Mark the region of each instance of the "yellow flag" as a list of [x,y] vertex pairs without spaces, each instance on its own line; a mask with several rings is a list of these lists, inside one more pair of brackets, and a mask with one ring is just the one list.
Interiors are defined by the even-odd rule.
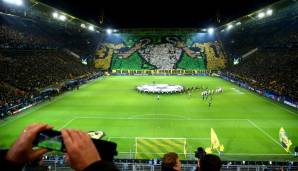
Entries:
[[211,149],[218,149],[220,147],[220,143],[218,138],[213,128],[211,128]]
[[279,133],[279,139],[281,144],[287,152],[290,152],[290,148],[292,144],[291,140],[289,139],[285,130],[283,127],[281,127]]

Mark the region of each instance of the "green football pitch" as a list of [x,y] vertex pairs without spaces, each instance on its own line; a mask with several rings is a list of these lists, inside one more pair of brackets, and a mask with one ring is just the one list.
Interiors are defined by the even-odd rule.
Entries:
[[[88,131],[102,130],[106,134],[104,138],[118,143],[118,158],[152,158],[159,157],[166,152],[175,151],[184,159],[190,159],[194,157],[194,152],[197,147],[210,147],[210,128],[214,129],[219,139],[220,143],[224,145],[223,159],[257,160],[293,160],[293,147],[298,145],[298,111],[284,105],[274,102],[219,78],[207,77],[175,76],[112,76],[103,77],[84,85],[80,89],[65,93],[49,101],[40,104],[17,115],[0,122],[0,147],[7,148],[12,144],[19,134],[28,124],[38,122],[47,123],[54,126],[58,131],[62,128],[70,128]],[[193,91],[191,97],[187,94],[163,95],[157,101],[157,95],[144,94],[136,91],[136,85],[151,84],[152,82],[159,83],[178,84],[187,87],[207,87],[213,89],[220,87],[224,89],[223,93],[214,95],[211,107],[208,106],[208,101],[202,99],[201,95],[202,90]],[[279,131],[280,127],[284,127],[293,143],[291,153],[287,153],[279,143]]]

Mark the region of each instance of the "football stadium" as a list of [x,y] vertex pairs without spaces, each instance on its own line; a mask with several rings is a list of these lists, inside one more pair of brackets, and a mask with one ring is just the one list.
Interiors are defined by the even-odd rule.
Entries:
[[[31,160],[24,162],[24,170],[35,168],[53,170],[77,170],[73,163],[68,161],[71,156],[67,141],[62,130],[78,130],[88,133],[95,145],[96,152],[103,160],[107,159],[120,170],[163,170],[166,161],[165,154],[172,152],[177,154],[182,163],[180,170],[204,170],[202,166],[197,166],[197,161],[205,159],[207,155],[219,156],[222,170],[248,171],[271,170],[298,170],[298,2],[294,0],[269,1],[246,13],[213,24],[213,27],[204,25],[196,27],[146,27],[114,28],[103,25],[104,15],[100,17],[99,23],[86,20],[65,11],[46,1],[28,0],[0,0],[0,149],[0,170],[10,170],[2,163],[11,164],[11,154],[18,155],[17,150],[26,145],[17,143],[30,131],[28,125],[39,123],[51,125],[56,132],[36,132],[30,144],[30,151],[40,148],[49,149],[41,158],[42,164],[37,164]],[[80,150],[88,156],[83,146]],[[24,140],[29,141],[30,135]],[[24,151],[21,156],[26,157]]]

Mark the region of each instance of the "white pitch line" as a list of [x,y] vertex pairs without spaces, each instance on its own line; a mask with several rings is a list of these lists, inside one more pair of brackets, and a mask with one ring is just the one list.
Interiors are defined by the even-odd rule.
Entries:
[[279,145],[278,146],[282,147],[282,149],[284,149],[283,146],[270,135],[265,131],[257,125],[252,121],[248,119],[247,121],[256,128],[264,134],[269,138],[275,143]]
[[228,121],[247,121],[247,119],[242,119],[234,118],[228,119],[230,118],[190,118],[186,119],[170,118],[139,118],[123,117],[102,117],[96,116],[92,116],[90,117],[77,117],[77,119],[98,119],[115,120],[184,120],[182,121],[191,120],[196,120],[200,121],[209,120]]
[[[66,93],[61,95],[61,96],[56,97],[52,100],[47,102],[46,101],[39,103],[34,106],[33,106],[18,114],[16,114],[15,118],[11,118],[10,120],[6,121],[5,120],[3,124],[0,124],[0,128],[5,126],[10,123],[24,117],[29,115],[33,113],[37,110],[38,110],[43,107],[47,106],[53,103],[58,100],[67,95],[67,91]],[[23,112],[27,112],[29,113],[24,113],[23,115]],[[31,110],[32,111],[27,111],[27,110]]]
[[11,120],[5,121],[3,121],[5,122],[1,124],[0,127],[1,128],[12,122],[24,117],[28,115],[32,114],[32,112],[29,112],[25,114],[21,114],[21,113],[17,116],[14,118],[9,119]]
[[257,154],[249,153],[224,153],[224,155],[237,156],[293,156],[293,154],[263,154],[255,153]]
[[109,139],[135,139],[135,137],[109,137]]
[[[5,122],[2,124],[0,124],[0,128],[5,126],[10,123],[24,117],[29,115],[35,112],[35,111],[40,109],[41,107],[46,106],[52,103],[56,100],[58,99],[54,99],[54,100],[47,103],[45,102],[41,102],[41,104],[36,104],[36,106],[33,106],[18,114],[15,115],[18,115],[12,118],[7,121],[3,121]],[[24,111],[25,113],[25,111],[29,113],[26,113],[22,114]],[[27,110],[31,110],[32,111],[27,111]]]
[[181,118],[186,119],[190,119],[184,116],[175,115],[167,114],[144,114],[142,115],[136,115],[128,118],[135,119],[133,118],[138,118],[144,116],[167,116]]
[[265,98],[267,102],[269,102],[274,105],[282,109],[295,115],[296,116],[298,116],[297,113],[293,112],[294,111],[289,110],[283,106],[281,105],[276,104],[272,99]]
[[155,140],[153,139],[159,140],[160,139],[173,140],[184,140],[187,138],[172,138],[158,137],[134,137],[137,139],[148,139]]
[[185,139],[196,140],[210,140],[212,138],[187,138]]
[[76,117],[73,118],[66,123],[60,128],[59,129],[65,128],[67,126],[72,122],[78,118]]
[[[269,154],[264,153],[266,154],[258,153],[255,154],[251,153],[224,153],[224,155],[235,156],[293,156],[293,154],[275,154],[273,153],[274,154],[267,153]],[[142,152],[138,152],[136,153],[142,154],[165,154],[163,153],[152,153]],[[123,151],[125,152],[117,152],[120,154],[129,154],[134,153],[136,152],[127,152]],[[194,153],[186,153],[187,155],[192,154]],[[184,153],[177,153],[180,154],[186,154]]]
[[[109,139],[130,139],[141,138],[139,137],[109,137]],[[210,138],[184,138],[182,139],[197,140],[210,140]],[[162,138],[157,137],[154,139],[178,139],[176,138],[168,138],[160,137]],[[144,137],[140,137],[146,139],[148,139],[150,138]],[[150,137],[151,139],[153,138],[151,137]]]
[[[128,118],[130,117],[126,118],[120,117],[121,118],[115,117],[105,117],[93,116],[91,117],[75,117],[70,120],[61,127],[60,129],[64,128],[70,124],[72,122],[77,119],[98,119],[115,120],[184,120],[182,121],[189,120],[218,120],[223,121],[221,120],[226,121],[236,121],[238,120],[243,121],[247,121],[247,119],[224,119],[226,118],[219,119],[213,118],[207,119],[209,118],[195,119],[177,119],[161,118]],[[193,139],[195,139],[194,137]]]

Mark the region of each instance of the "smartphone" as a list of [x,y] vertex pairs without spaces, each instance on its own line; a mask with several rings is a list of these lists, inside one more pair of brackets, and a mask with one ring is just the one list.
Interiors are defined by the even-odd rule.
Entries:
[[[35,147],[39,147],[44,148],[51,150],[56,151],[66,152],[65,146],[63,140],[63,136],[62,138],[61,132],[53,130],[46,130],[41,132],[40,132],[33,143],[34,148]],[[113,142],[97,139],[92,138],[92,141],[94,144],[102,159],[102,160],[109,161],[113,161],[114,157],[118,154],[117,149],[117,144]],[[95,135],[105,135],[103,134],[105,133],[101,132],[97,134]]]
[[46,130],[41,132],[40,132],[37,137],[33,143],[33,146],[38,147],[44,148],[55,151],[65,151],[65,148],[62,135],[61,132],[53,130]]

